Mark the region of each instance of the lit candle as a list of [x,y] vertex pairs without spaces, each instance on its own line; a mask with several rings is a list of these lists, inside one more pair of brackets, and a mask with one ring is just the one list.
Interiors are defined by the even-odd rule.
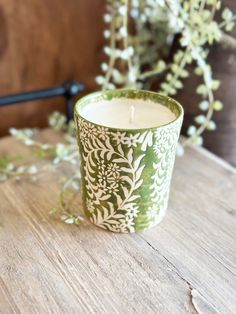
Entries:
[[175,153],[183,116],[183,109],[176,101],[166,96],[146,91],[124,90],[111,90],[88,95],[78,101],[75,107],[75,120],[78,132],[78,142],[81,155],[81,165],[83,200],[83,204],[86,215],[90,221],[101,228],[116,232],[135,232],[144,230],[159,223],[164,216],[167,206],[171,176],[174,163]]

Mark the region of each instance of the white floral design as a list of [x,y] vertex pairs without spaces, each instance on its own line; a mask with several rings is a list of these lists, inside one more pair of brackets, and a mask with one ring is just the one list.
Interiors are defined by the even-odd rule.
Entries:
[[[78,131],[79,140],[82,146],[82,164],[84,172],[86,203],[88,218],[95,224],[102,228],[117,232],[122,232],[126,233],[135,231],[138,224],[142,225],[143,230],[161,220],[165,212],[168,200],[169,186],[174,161],[175,153],[180,126],[176,123],[181,123],[180,119],[176,122],[153,131],[133,132],[122,132],[94,125],[77,116],[78,122]],[[151,192],[149,204],[147,209],[142,205],[141,195],[138,189],[147,189],[150,185]],[[153,165],[153,169],[148,169],[148,175],[143,175],[149,156],[153,159],[156,155]]]
[[98,137],[102,140],[104,140],[108,139],[108,137],[110,133],[108,130],[108,128],[102,127],[98,127],[97,129],[97,133]]
[[131,220],[129,216],[124,217],[126,218],[120,220],[120,231],[126,233],[127,233],[127,230],[134,230],[134,221],[132,219]]
[[87,209],[88,209],[90,213],[94,213],[95,209],[95,207],[93,201],[90,199],[86,199],[86,203]]
[[134,206],[132,205],[128,208],[127,209],[127,216],[136,217],[137,217],[138,213],[139,213],[138,206]]
[[[83,147],[83,152],[82,156],[85,175],[85,179],[87,199],[91,199],[91,203],[87,201],[87,208],[90,215],[90,220],[94,223],[103,228],[118,232],[134,232],[134,219],[138,214],[138,207],[135,202],[140,196],[134,192],[141,186],[143,180],[141,176],[144,167],[141,162],[145,155],[143,154],[135,158],[133,149],[140,141],[140,133],[132,135],[127,135],[126,132],[122,133],[112,132],[107,128],[98,126],[93,129],[91,123],[83,121],[79,121],[79,138]],[[111,144],[111,141],[115,141],[118,144],[115,146]],[[126,154],[124,150],[124,144],[128,150]]]
[[97,164],[98,166],[98,172],[97,176],[98,180],[98,185],[103,193],[111,193],[118,192],[119,188],[119,184],[121,180],[120,169],[120,167],[115,163],[105,164],[104,160],[99,160]]
[[118,132],[112,133],[113,139],[117,144],[124,144],[125,142],[126,137],[126,133],[124,132],[116,131]]
[[140,143],[139,136],[140,138],[140,133],[136,133],[138,134],[130,135],[129,137],[125,137],[124,140],[124,144],[125,144],[129,147],[138,147],[136,146]]
[[159,209],[154,206],[152,206],[148,208],[147,213],[147,217],[152,220],[155,219],[155,218],[157,215],[159,211]]
[[120,165],[119,167],[117,163],[110,163],[112,164],[108,164],[107,169],[107,175],[110,177],[112,177],[116,179],[120,178]]
[[78,123],[80,132],[80,137],[81,143],[85,146],[87,146],[90,138],[94,137],[98,135],[98,131],[94,124],[88,123],[81,119],[78,119]]
[[153,149],[157,157],[157,161],[153,165],[155,172],[153,176],[152,175],[153,183],[151,186],[152,193],[151,194],[151,199],[154,204],[162,204],[159,210],[158,214],[155,218],[155,224],[159,222],[165,214],[167,208],[169,195],[170,183],[171,180],[177,146],[180,129],[182,122],[181,118],[175,122],[169,125],[164,128],[157,129],[155,132]]
[[142,151],[146,151],[147,147],[152,145],[152,143],[153,133],[150,131],[146,131],[142,133],[139,133],[128,135],[124,132],[117,131],[117,132],[112,133],[113,139],[117,144],[123,144],[128,146],[129,147],[137,147],[138,144],[142,144],[142,148],[141,146]]

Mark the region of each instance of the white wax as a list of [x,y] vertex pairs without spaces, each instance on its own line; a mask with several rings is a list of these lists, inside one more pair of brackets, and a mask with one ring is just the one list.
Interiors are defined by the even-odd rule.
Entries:
[[79,111],[80,115],[89,121],[94,123],[108,127],[126,129],[135,129],[157,127],[168,123],[172,121],[176,118],[175,114],[169,109],[163,105],[149,100],[134,99],[120,98],[116,98],[111,100],[104,100],[94,103],[86,104],[85,108],[80,108]]

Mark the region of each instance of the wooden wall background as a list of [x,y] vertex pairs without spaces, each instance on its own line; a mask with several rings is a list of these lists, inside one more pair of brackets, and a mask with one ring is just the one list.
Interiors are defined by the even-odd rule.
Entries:
[[[68,79],[75,79],[86,84],[88,92],[97,88],[94,79],[99,72],[99,64],[103,56],[102,50],[103,42],[103,14],[106,0],[26,0],[22,1],[10,0],[0,0],[0,94],[2,95],[15,92],[47,87],[59,84]],[[6,134],[10,126],[22,127],[27,126],[46,126],[48,113],[56,109],[63,110],[65,106],[62,99],[54,99],[49,101],[27,103],[23,105],[16,105],[0,108],[0,135]]]
[[[104,57],[102,50],[104,40],[102,35],[104,26],[102,17],[105,7],[106,0],[26,0],[22,1],[10,0],[0,0],[0,95],[21,91],[24,91],[61,84],[64,80],[73,79],[84,82],[87,87],[86,93],[98,88],[94,80],[95,76],[100,72],[99,64]],[[236,56],[235,51],[224,49],[220,46],[216,46],[212,51],[210,57],[217,78],[222,79],[222,85],[217,95],[225,104],[224,112],[216,113],[217,131],[205,133],[205,143],[207,147],[236,166],[236,107],[235,103],[236,95]],[[54,99],[49,101],[27,103],[23,105],[17,105],[0,108],[0,136],[6,134],[9,127],[14,126],[18,127],[35,126],[42,127],[47,124],[47,117],[49,113],[56,109],[64,111],[65,105],[62,99]],[[198,80],[194,77],[186,82],[186,88],[177,97],[185,107],[186,113],[184,131],[191,121],[196,111],[195,105],[198,100],[193,92]],[[236,1],[224,0],[222,4],[230,6],[236,13]],[[236,30],[232,35],[236,37]]]

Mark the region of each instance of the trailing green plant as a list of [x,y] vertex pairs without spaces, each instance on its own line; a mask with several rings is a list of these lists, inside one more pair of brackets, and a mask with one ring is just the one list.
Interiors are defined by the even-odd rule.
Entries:
[[17,181],[28,178],[33,181],[37,181],[39,175],[43,172],[48,171],[46,172],[52,171],[59,167],[63,164],[67,164],[71,165],[69,173],[61,178],[61,189],[58,202],[49,212],[51,214],[59,213],[61,220],[69,224],[75,223],[76,224],[84,218],[76,212],[76,208],[78,208],[77,197],[79,193],[80,179],[81,178],[79,165],[80,160],[75,133],[75,129],[74,120],[67,124],[65,115],[55,111],[49,118],[49,127],[62,135],[62,141],[54,144],[41,142],[37,139],[38,129],[30,129],[28,128],[20,130],[13,128],[9,130],[12,136],[30,148],[30,152],[28,156],[17,156],[13,158],[6,156],[0,156],[0,182],[4,182],[11,178]]
[[[178,152],[183,154],[183,147],[190,143],[202,145],[203,141],[202,134],[205,130],[215,130],[216,124],[212,119],[214,111],[222,110],[223,105],[221,101],[215,99],[214,92],[220,87],[220,81],[214,79],[211,66],[208,61],[209,50],[212,45],[219,42],[226,42],[225,32],[231,31],[235,24],[236,17],[229,8],[221,9],[222,1],[218,0],[112,0],[107,0],[107,10],[103,20],[108,24],[108,28],[104,31],[104,36],[109,39],[109,44],[103,48],[109,62],[101,64],[101,69],[105,73],[96,77],[96,81],[103,89],[107,89],[126,86],[149,89],[158,78],[159,86],[158,91],[166,95],[175,96],[179,90],[184,89],[186,79],[192,75],[200,76],[202,82],[196,89],[196,93],[201,97],[201,101],[197,105],[202,113],[197,116],[187,130],[188,137],[179,148]],[[220,22],[216,18],[217,14],[221,16]],[[193,69],[191,74],[189,68]]]

